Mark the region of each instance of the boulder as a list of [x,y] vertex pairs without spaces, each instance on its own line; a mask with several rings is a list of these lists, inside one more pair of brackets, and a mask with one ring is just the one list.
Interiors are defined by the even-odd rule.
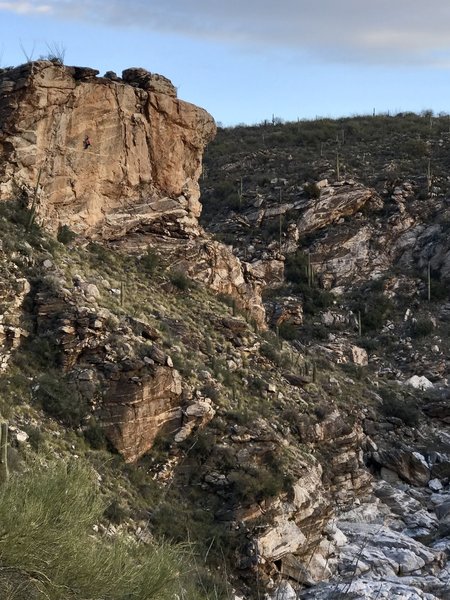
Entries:
[[403,480],[415,486],[426,486],[430,478],[430,469],[425,459],[420,453],[405,449],[399,449],[394,448],[373,453],[375,461],[382,467],[384,467],[394,472]]
[[404,384],[409,385],[417,389],[421,390],[425,390],[433,388],[433,384],[424,376],[421,376],[415,375],[406,380]]

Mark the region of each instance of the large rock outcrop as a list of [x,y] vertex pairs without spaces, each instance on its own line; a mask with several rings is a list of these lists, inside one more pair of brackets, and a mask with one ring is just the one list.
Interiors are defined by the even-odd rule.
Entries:
[[[12,69],[0,70],[0,201],[21,197],[36,214],[39,222],[55,232],[63,225],[86,237],[113,241],[126,251],[134,251],[149,246],[170,247],[170,260],[177,261],[184,255],[186,241],[202,255],[203,269],[196,268],[194,276],[217,291],[234,296],[239,306],[248,312],[260,326],[264,328],[264,314],[258,284],[227,247],[212,243],[198,223],[201,210],[198,180],[202,169],[201,161],[204,147],[215,136],[216,128],[213,118],[204,110],[177,98],[175,88],[168,79],[140,68],[127,69],[120,78],[109,72],[102,79],[94,69],[65,66],[48,61],[37,61]],[[215,252],[202,252],[205,244]],[[217,263],[218,256],[222,265],[230,265],[225,270]]]
[[[136,225],[136,215],[143,213],[142,220],[151,224],[168,213],[174,216],[180,229],[195,230],[200,212],[198,180],[201,170],[201,160],[204,147],[215,135],[215,122],[206,111],[176,98],[176,90],[167,79],[140,69],[129,69],[124,72],[124,79],[96,78],[98,72],[91,69],[64,66],[47,61],[38,61],[0,72],[0,199],[11,198],[19,189],[38,200],[38,216],[52,229],[64,224],[81,233],[110,237]],[[91,145],[85,149],[84,141],[88,135]],[[114,217],[115,212],[122,214],[118,222]]]

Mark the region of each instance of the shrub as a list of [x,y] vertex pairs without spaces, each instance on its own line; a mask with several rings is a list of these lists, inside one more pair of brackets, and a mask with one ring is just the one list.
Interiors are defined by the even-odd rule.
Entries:
[[135,598],[142,600],[169,600],[180,592],[180,555],[168,545],[143,545],[120,536],[110,540],[92,535],[92,526],[102,518],[103,506],[95,481],[95,474],[76,463],[68,465],[60,463],[49,466],[45,471],[38,470],[11,478],[8,484],[0,489],[0,597],[23,600],[44,598],[48,600],[81,600],[86,598],[116,600]]
[[424,140],[418,139],[410,139],[405,142],[403,148],[404,151],[407,156],[413,158],[421,158],[425,157],[428,153],[428,149],[427,144]]
[[427,318],[418,319],[413,325],[412,323],[411,335],[415,337],[424,337],[432,333],[434,326],[433,322]]
[[129,512],[120,502],[115,499],[113,499],[111,503],[107,506],[103,513],[106,518],[112,523],[117,525],[125,521],[129,516]]
[[278,331],[280,336],[284,339],[290,341],[298,339],[299,335],[299,329],[297,325],[291,321],[287,320],[280,324]]
[[305,322],[299,331],[298,339],[302,341],[312,341],[316,340],[325,341],[329,339],[329,332],[328,327],[321,323],[311,323]]
[[103,428],[93,419],[91,419],[90,423],[83,433],[86,440],[93,449],[103,449],[106,447],[107,443],[106,437]]
[[[324,309],[332,305],[334,301],[334,295],[330,292],[315,287],[311,288],[304,286],[302,287],[303,301],[303,309],[306,314],[314,315]],[[294,289],[299,289],[296,285]]]
[[212,383],[206,383],[200,390],[203,395],[208,398],[215,402],[217,402],[220,398],[220,392],[218,388]]
[[308,257],[304,252],[298,251],[297,252],[288,256],[285,263],[285,276],[286,280],[294,283],[307,282],[307,277]]
[[266,342],[261,345],[260,350],[260,354],[266,358],[270,360],[276,364],[280,364],[280,354],[278,350],[271,344]]
[[249,378],[249,389],[254,392],[261,396],[263,391],[266,389],[267,385],[266,381],[258,376],[254,376]]
[[358,345],[365,349],[368,353],[373,352],[374,352],[383,346],[382,345],[381,343],[377,338],[373,337],[363,337],[358,341]]
[[233,494],[237,501],[247,503],[260,502],[267,498],[274,497],[285,489],[286,480],[282,472],[275,472],[264,466],[257,467],[249,467],[245,470],[233,471],[228,475],[228,479],[232,485]]
[[35,452],[39,452],[41,446],[44,439],[41,429],[32,425],[23,428],[28,435],[28,441]]
[[387,389],[383,389],[379,391],[383,399],[381,410],[384,415],[388,417],[395,417],[401,419],[407,426],[414,427],[419,424],[421,414],[413,398],[406,398],[400,395],[395,394],[392,390]]
[[354,379],[359,381],[363,380],[367,372],[367,368],[356,364],[350,363],[344,363],[340,365],[340,366],[343,371],[349,376]]
[[316,199],[320,198],[321,193],[320,189],[316,183],[310,183],[305,185],[303,189],[308,196],[309,198]]
[[361,313],[362,332],[371,331],[377,331],[381,329],[387,319],[392,314],[394,306],[391,300],[382,293],[370,293],[370,289],[365,295],[362,294],[355,298],[352,307],[355,314],[359,312]]
[[73,241],[76,237],[76,233],[71,230],[67,225],[64,225],[59,227],[57,234],[57,240],[63,244],[68,244]]
[[155,271],[159,264],[160,259],[157,253],[154,249],[149,246],[145,254],[141,257],[140,262],[141,266],[148,274],[152,275]]
[[39,385],[35,393],[36,400],[41,404],[43,409],[50,415],[60,420],[70,426],[79,426],[90,410],[86,400],[66,378],[62,378],[58,372],[50,372],[42,375],[39,380]]
[[179,271],[173,271],[170,275],[169,279],[172,284],[178,289],[183,291],[189,289],[192,282],[183,272]]
[[432,279],[431,284],[431,301],[441,301],[448,300],[449,296],[449,291],[448,286],[445,282],[434,279]]

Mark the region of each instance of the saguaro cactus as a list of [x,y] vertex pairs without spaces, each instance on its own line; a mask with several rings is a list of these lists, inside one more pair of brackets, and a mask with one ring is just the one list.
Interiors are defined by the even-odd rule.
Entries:
[[431,160],[431,158],[428,159],[427,168],[427,189],[429,195],[431,193],[433,180],[432,179]]
[[312,287],[314,280],[314,272],[313,267],[311,263],[311,254],[309,253],[308,252],[307,259],[306,273],[307,279],[308,287]]
[[8,426],[7,422],[2,422],[0,426],[0,484],[4,483],[8,480],[9,476],[8,463],[7,459],[8,437]]

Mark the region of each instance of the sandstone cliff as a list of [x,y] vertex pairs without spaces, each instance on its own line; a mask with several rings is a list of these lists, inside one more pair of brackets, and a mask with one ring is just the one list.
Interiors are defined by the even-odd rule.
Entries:
[[[123,79],[97,78],[98,72],[91,69],[66,67],[46,61],[37,61],[14,69],[0,72],[0,116],[1,120],[0,147],[0,199],[12,197],[20,189],[33,196],[37,188],[38,216],[52,229],[64,224],[83,234],[110,237],[117,233],[113,216],[116,212],[131,213],[128,226],[123,217],[118,224],[119,233],[136,222],[136,213],[143,212],[145,221],[149,223],[164,215],[173,218],[188,230],[196,227],[196,220],[200,213],[198,179],[201,172],[201,157],[206,144],[215,135],[215,124],[208,112],[176,98],[176,90],[168,80],[140,69],[129,69],[123,73]],[[92,144],[86,149],[83,142],[87,135]]]
[[265,327],[264,310],[261,303],[258,283],[224,245],[212,244],[198,222],[201,210],[198,180],[202,170],[202,157],[205,146],[215,136],[216,128],[212,117],[204,110],[177,98],[175,88],[167,78],[136,68],[126,69],[120,78],[111,73],[97,78],[98,72],[90,68],[68,67],[48,61],[37,61],[12,69],[0,70],[0,201],[20,197],[36,214],[36,218],[45,228],[57,232],[63,225],[90,239],[112,240],[127,251],[138,251],[152,245],[168,251],[174,264],[180,263],[186,252],[183,240],[189,240],[190,254],[198,254],[204,269],[197,267],[188,274],[210,285],[217,292],[231,294],[240,308],[249,311],[260,327]]

